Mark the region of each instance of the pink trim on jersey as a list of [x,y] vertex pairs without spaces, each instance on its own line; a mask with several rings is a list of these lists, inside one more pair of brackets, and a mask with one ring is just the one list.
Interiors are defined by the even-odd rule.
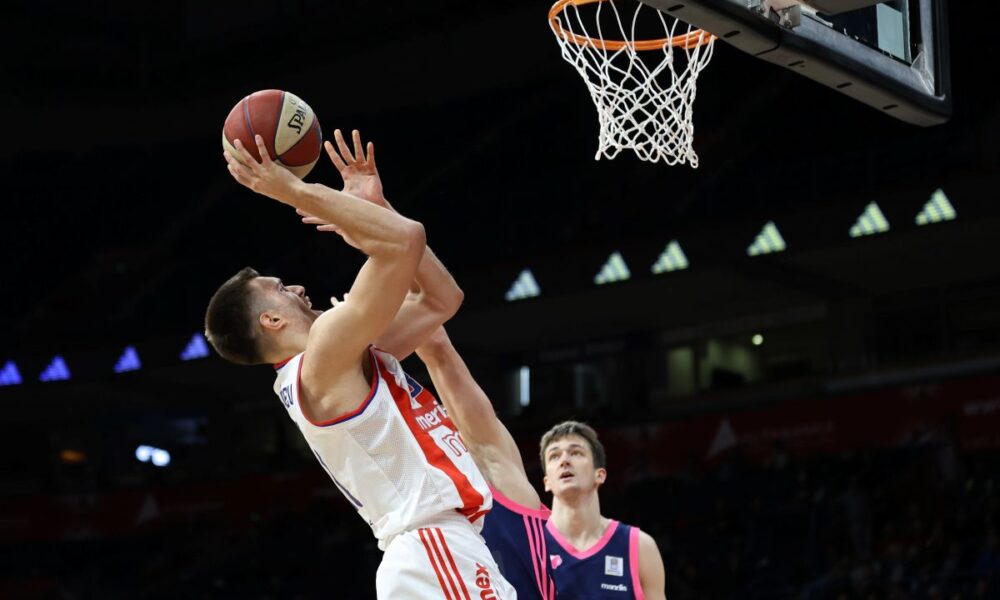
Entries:
[[509,510],[523,516],[532,517],[547,521],[551,514],[551,512],[545,505],[540,503],[539,508],[533,509],[527,507],[507,497],[496,488],[489,484],[489,489],[496,501]]
[[554,586],[549,580],[549,573],[545,566],[547,553],[544,533],[542,529],[542,523],[550,518],[551,512],[544,504],[540,503],[538,508],[534,509],[529,508],[507,497],[493,486],[488,485],[494,500],[509,510],[522,516],[525,528],[537,587],[543,600],[554,600],[555,596]]
[[[485,513],[482,508],[486,498],[472,485],[468,478],[444,452],[431,435],[416,423],[409,390],[399,386],[393,377],[386,377],[384,380],[396,407],[429,464],[446,474],[454,485],[462,502],[462,507],[455,509],[473,523]],[[424,394],[434,403],[434,398],[425,387],[420,396]]]
[[644,591],[641,586],[639,566],[639,535],[640,531],[638,527],[633,526],[630,531],[629,540],[629,552],[631,576],[635,599],[638,600],[645,600]]
[[584,551],[577,550],[556,528],[552,520],[548,520],[545,527],[559,545],[570,554],[579,560],[586,559],[600,551],[609,541],[618,527],[619,522],[615,520],[610,520],[609,524],[602,536],[595,544],[588,549]]
[[[544,600],[554,600],[555,596],[554,584],[549,579],[549,573],[545,566],[547,552],[544,533],[542,529],[541,518],[525,515],[522,517],[525,525],[532,565],[535,573],[536,586]],[[503,505],[509,509],[514,510],[505,504]]]
[[373,353],[369,350],[369,355],[372,365],[372,373],[369,393],[366,399],[354,410],[346,414],[331,420],[316,422],[311,416],[307,414],[301,401],[302,397],[301,388],[301,372],[304,361],[304,353],[300,360],[297,377],[297,386],[299,391],[298,395],[301,412],[308,422],[315,426],[322,427],[327,427],[341,423],[359,415],[367,408],[377,392],[379,379],[379,373],[376,360]]

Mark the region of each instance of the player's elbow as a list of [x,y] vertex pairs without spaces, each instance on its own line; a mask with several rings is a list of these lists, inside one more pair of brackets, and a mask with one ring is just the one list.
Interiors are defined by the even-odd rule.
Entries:
[[423,224],[412,220],[408,220],[401,233],[401,252],[418,260],[422,257],[426,247],[426,233]]
[[442,300],[441,312],[444,314],[446,321],[456,314],[464,301],[464,291],[455,283]]

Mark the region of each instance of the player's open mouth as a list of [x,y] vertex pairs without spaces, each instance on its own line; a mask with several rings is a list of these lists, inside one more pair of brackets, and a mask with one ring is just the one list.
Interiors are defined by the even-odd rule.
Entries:
[[573,477],[573,473],[569,472],[564,472],[558,477],[562,480],[566,480]]

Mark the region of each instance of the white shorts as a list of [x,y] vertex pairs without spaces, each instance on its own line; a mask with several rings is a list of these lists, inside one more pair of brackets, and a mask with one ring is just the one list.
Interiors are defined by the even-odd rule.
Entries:
[[463,519],[459,521],[449,521],[399,534],[392,539],[385,552],[376,576],[377,597],[381,600],[516,600],[516,592],[502,576],[483,539],[472,524]]

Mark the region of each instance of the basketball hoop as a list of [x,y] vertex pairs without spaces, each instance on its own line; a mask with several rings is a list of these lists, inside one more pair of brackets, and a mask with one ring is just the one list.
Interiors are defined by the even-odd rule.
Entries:
[[[614,0],[558,0],[549,11],[549,24],[559,43],[563,58],[575,67],[586,83],[598,113],[600,127],[598,147],[595,159],[605,158],[612,159],[623,149],[632,149],[641,160],[652,162],[663,161],[669,165],[687,162],[693,169],[698,167],[698,158],[693,149],[693,103],[695,98],[697,77],[710,61],[713,52],[715,36],[705,31],[681,23],[682,33],[675,34],[681,21],[639,2],[628,29],[624,25]],[[636,40],[636,31],[640,13],[654,13],[665,35],[655,39]],[[618,31],[618,40],[606,35],[601,20],[604,4],[610,6]],[[589,18],[594,35],[589,34],[579,7],[597,3]]]

